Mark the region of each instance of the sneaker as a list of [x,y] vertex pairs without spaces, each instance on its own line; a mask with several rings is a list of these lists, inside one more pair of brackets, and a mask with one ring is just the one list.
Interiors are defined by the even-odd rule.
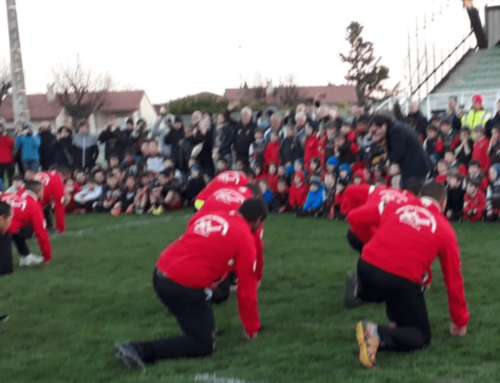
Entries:
[[344,301],[345,307],[350,309],[358,306],[364,303],[357,297],[359,285],[358,278],[357,274],[347,274],[345,282],[345,292]]
[[143,213],[143,209],[137,208],[135,211],[136,214],[138,215],[142,215]]
[[147,214],[153,214],[154,210],[155,210],[155,206],[153,206],[155,205],[151,206],[147,212]]
[[44,258],[40,256],[34,254],[30,254],[28,255],[20,258],[20,266],[30,266],[39,265],[43,263],[44,262]]
[[146,366],[136,349],[129,343],[119,344],[115,345],[115,356],[122,361],[124,365],[131,369],[141,370],[145,370]]
[[152,214],[155,215],[161,215],[164,211],[163,205],[162,207],[161,205],[159,206],[158,207],[153,209]]
[[4,314],[0,314],[0,323],[2,323],[8,321],[9,317],[9,316]]
[[359,359],[361,364],[365,367],[370,369],[375,368],[376,364],[376,356],[380,343],[380,337],[378,333],[378,329],[376,324],[372,322],[364,322],[358,322],[356,328],[356,337],[359,347]]

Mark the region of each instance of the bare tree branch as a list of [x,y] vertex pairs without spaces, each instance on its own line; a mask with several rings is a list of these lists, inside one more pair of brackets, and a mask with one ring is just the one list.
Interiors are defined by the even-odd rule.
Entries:
[[111,76],[107,73],[101,73],[94,76],[90,69],[85,69],[80,61],[79,56],[74,66],[61,64],[56,68],[52,69],[54,91],[61,106],[63,106],[72,117],[76,119],[87,118],[101,108],[105,102],[107,93],[113,88],[114,84]]

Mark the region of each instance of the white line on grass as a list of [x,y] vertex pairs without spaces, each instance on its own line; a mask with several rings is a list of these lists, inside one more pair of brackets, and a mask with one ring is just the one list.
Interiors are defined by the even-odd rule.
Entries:
[[[234,377],[218,377],[214,374],[210,374],[204,373],[206,374],[197,374],[195,377],[195,382],[212,383],[252,383],[243,379],[239,379]],[[265,382],[259,382],[262,383],[267,383]]]
[[[144,226],[156,223],[162,222],[166,222],[172,219],[172,216],[165,216],[167,217],[157,218],[119,223],[114,224],[105,226],[93,227],[88,228],[74,231],[67,231],[62,235],[58,235],[58,234],[51,236],[51,240],[58,238],[70,237],[74,237],[94,233],[100,233],[104,231],[111,231],[127,227]],[[185,216],[181,216],[183,219],[191,217],[191,215],[187,215]]]

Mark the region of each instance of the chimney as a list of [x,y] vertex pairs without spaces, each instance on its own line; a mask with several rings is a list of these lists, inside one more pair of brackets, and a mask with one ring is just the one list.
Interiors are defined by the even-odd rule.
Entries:
[[49,102],[53,102],[56,100],[56,96],[54,88],[54,84],[48,84],[47,87],[47,95],[46,93],[47,101]]

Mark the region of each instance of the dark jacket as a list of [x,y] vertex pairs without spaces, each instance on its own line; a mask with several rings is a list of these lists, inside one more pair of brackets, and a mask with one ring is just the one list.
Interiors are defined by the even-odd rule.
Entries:
[[203,138],[199,136],[197,137],[192,135],[189,137],[184,137],[180,144],[178,169],[187,174],[189,170],[188,164],[194,147],[198,144],[203,142]]
[[138,137],[135,137],[133,133],[135,131],[126,129],[121,131],[117,132],[119,134],[120,138],[120,143],[123,148],[124,154],[126,150],[130,148],[134,150],[134,152],[141,149],[137,147],[138,141]]
[[80,168],[84,170],[93,168],[97,159],[99,152],[97,144],[97,136],[89,134],[78,133],[73,136],[72,148],[72,152],[74,159],[74,165],[76,168]]
[[386,138],[388,150],[388,157],[391,162],[395,162],[399,164],[401,171],[401,178],[404,180],[414,177],[424,180],[432,166],[430,166],[429,161],[418,136],[413,132],[407,129],[402,125],[394,121],[387,129],[387,133]]
[[40,164],[43,170],[48,170],[54,163],[54,157],[52,149],[53,145],[56,140],[56,136],[49,131],[50,130],[46,130],[39,133],[40,141],[41,139],[39,150],[40,160]]
[[172,128],[164,137],[164,143],[171,145],[171,157],[177,165],[180,161],[180,142],[185,136],[183,128],[176,129]]
[[302,149],[300,143],[294,138],[286,137],[282,142],[279,150],[279,154],[282,165],[289,162],[294,162],[297,158],[301,157]]
[[[55,141],[52,146],[52,150],[54,158],[54,163],[58,165],[62,165],[67,166],[71,168],[75,165],[74,162],[72,143],[73,141],[73,136],[72,134],[68,136]],[[79,168],[78,164],[75,168]]]
[[213,147],[217,148],[218,152],[217,152],[219,156],[224,156],[232,153],[232,147],[234,140],[234,134],[235,130],[233,124],[229,122],[216,126],[213,135]]
[[101,132],[98,138],[98,141],[105,144],[105,159],[109,160],[110,156],[117,155],[121,160],[124,156],[125,148],[123,144],[121,135],[119,130],[117,129],[113,131],[108,127]]
[[428,121],[426,117],[419,111],[415,112],[417,113],[409,113],[403,122],[405,123],[405,124],[409,129],[417,132],[419,136],[426,136],[426,129],[428,125]]
[[251,144],[254,140],[254,132],[257,126],[252,122],[245,126],[242,125],[240,121],[236,125],[235,131],[236,133],[234,137],[234,150],[236,154],[237,159],[242,160],[246,163],[248,163],[249,155],[249,148]]

